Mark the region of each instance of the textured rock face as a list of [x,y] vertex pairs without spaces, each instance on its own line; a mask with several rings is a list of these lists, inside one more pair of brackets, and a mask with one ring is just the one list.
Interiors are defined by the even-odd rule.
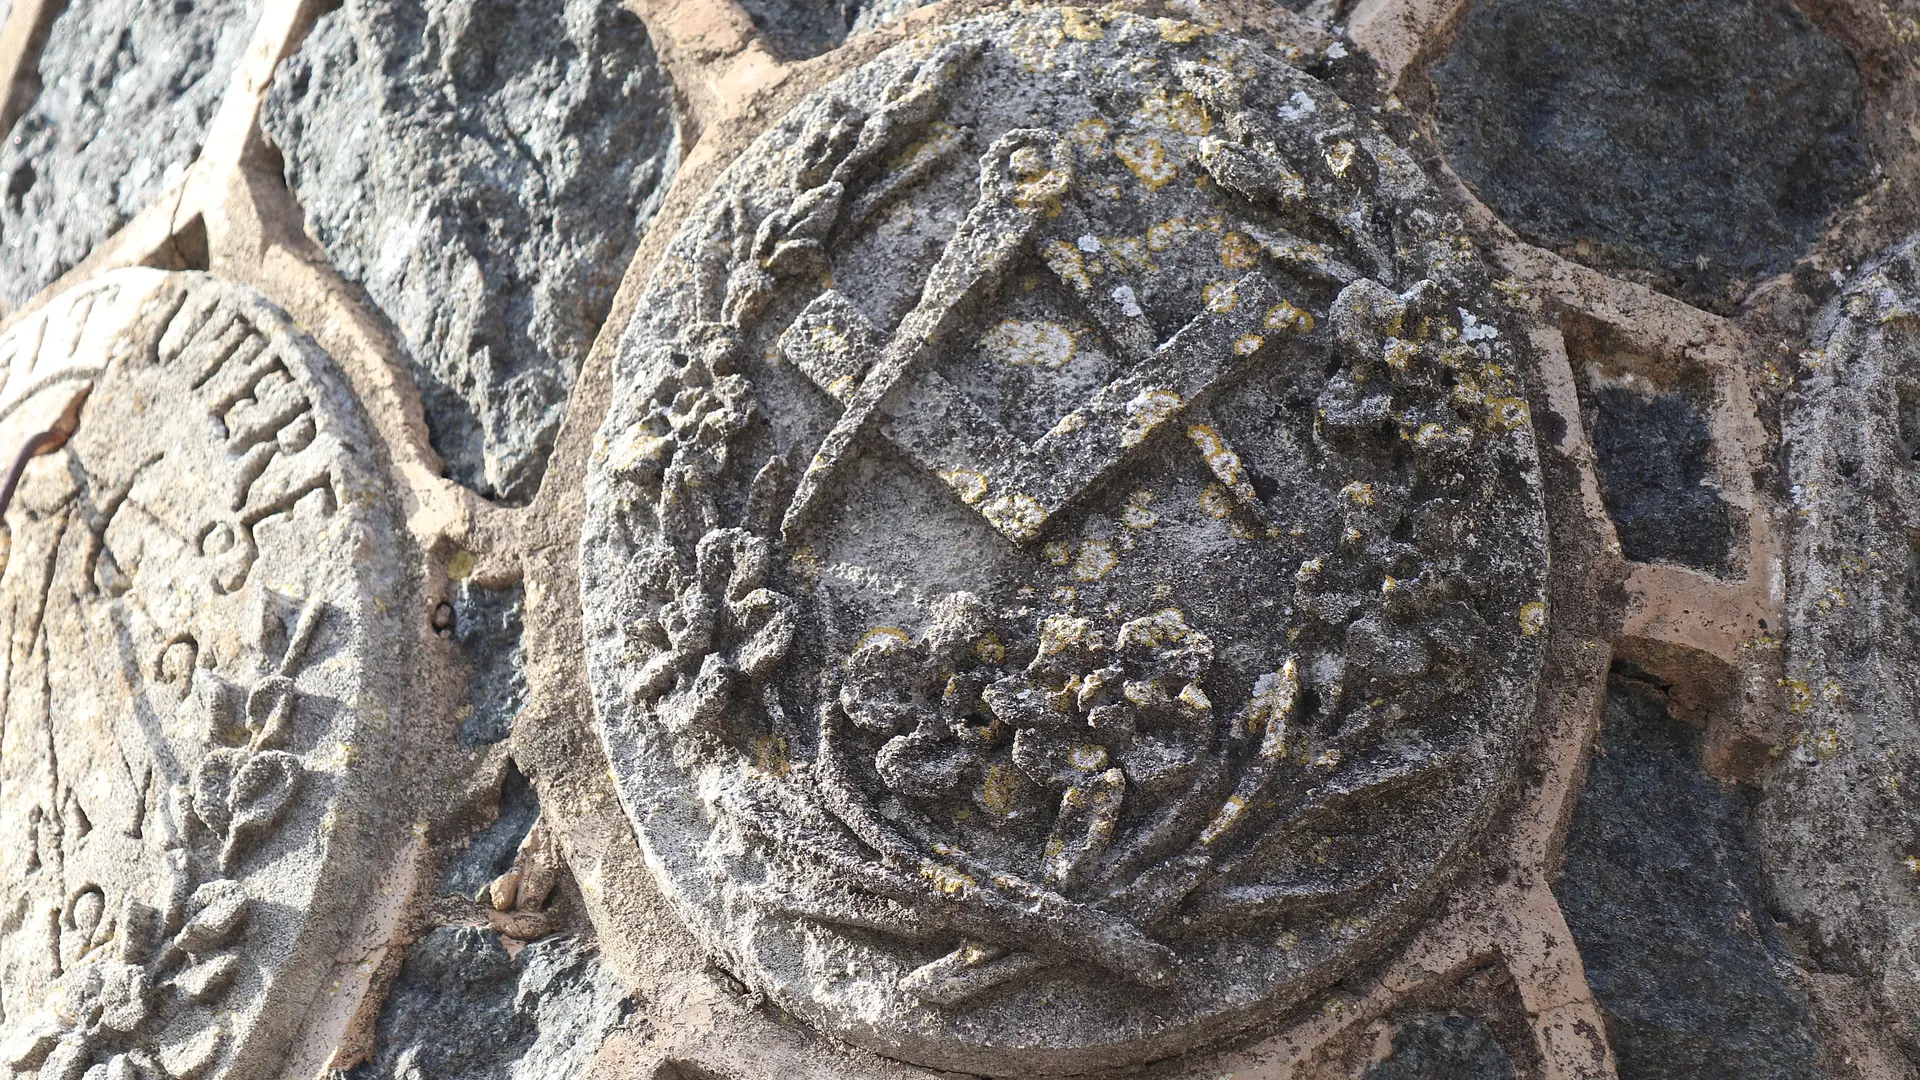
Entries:
[[1568,838],[1565,866],[1554,887],[1582,953],[1589,981],[1608,1019],[1607,1033],[1623,1080],[1797,1080],[1819,1076],[1817,1040],[1787,947],[1767,905],[1759,852],[1749,838],[1750,794],[1722,785],[1699,770],[1699,735],[1669,715],[1666,695],[1648,682],[1619,674],[1611,678],[1599,744]]
[[434,445],[454,478],[494,499],[523,503],[538,487],[579,366],[679,155],[668,87],[638,19],[618,6],[596,2],[481,4],[468,0],[386,3],[353,0],[323,19],[278,74],[262,123],[285,157],[288,181],[305,210],[308,227],[343,276],[363,287],[394,325],[420,385]]
[[100,1069],[172,1078],[272,1074],[331,974],[342,930],[363,908],[387,775],[402,653],[398,623],[382,600],[405,604],[392,524],[366,457],[369,435],[326,356],[286,316],[253,291],[198,276],[129,269],[64,295],[0,338],[7,365],[0,442],[11,454],[91,386],[65,448],[29,466],[6,518],[12,534],[0,590],[6,639],[23,645],[6,671],[0,840],[10,916],[0,936],[6,1066],[65,1078]]
[[765,34],[776,52],[791,59],[805,59],[825,53],[851,38],[889,24],[928,0],[743,0],[742,4],[758,30]]
[[1883,1006],[1916,1052],[1920,1050],[1920,892],[1915,889],[1920,844],[1920,703],[1920,547],[1913,541],[1920,518],[1913,487],[1920,448],[1920,374],[1912,313],[1920,310],[1920,244],[1910,238],[1850,282],[1824,320],[1819,351],[1782,433],[1797,506],[1786,690],[1802,735],[1784,756],[1760,818],[1765,840],[1779,862],[1774,885],[1821,969],[1860,977],[1879,990]]
[[815,1024],[922,1065],[1017,1076],[1174,1053],[1307,994],[1404,930],[1503,791],[1537,671],[1545,554],[1535,446],[1512,373],[1530,361],[1475,258],[1410,158],[1318,82],[1239,41],[1177,23],[1054,11],[961,23],[893,51],[812,97],[735,163],[670,248],[628,328],[589,481],[581,579],[597,715],[629,813],[679,913],[740,978]]
[[597,954],[573,938],[558,936],[535,941],[510,957],[495,933],[480,927],[449,927],[433,930],[413,946],[389,994],[377,1026],[374,1059],[344,1074],[350,1080],[570,1080],[583,1075],[607,1037],[626,1026],[636,1004],[604,970]]
[[1691,302],[1719,308],[1737,300],[1747,281],[1786,269],[1806,250],[1830,214],[1863,188],[1869,168],[1859,121],[1861,91],[1852,60],[1787,0],[1652,0],[1601,4],[1572,0],[1487,0],[1469,7],[1450,55],[1433,69],[1442,144],[1450,164],[1484,201],[1526,239],[1605,270],[1643,278]]
[[1369,1067],[1360,1080],[1516,1080],[1516,1071],[1510,1058],[1500,1046],[1486,1022],[1477,1017],[1431,1015],[1404,1022],[1393,1034],[1391,1057]]
[[0,147],[0,310],[20,305],[88,255],[95,247],[182,177],[196,155],[253,27],[259,5],[243,0],[75,0],[54,23],[39,61],[42,91]]
[[461,746],[471,747],[496,743],[505,739],[526,699],[525,652],[522,642],[524,589],[519,585],[490,590],[463,580],[453,596],[453,635],[466,653],[471,666],[467,708],[460,735]]
[[1733,542],[1732,516],[1725,500],[1708,482],[1712,441],[1705,416],[1693,395],[1626,385],[1595,388],[1588,399],[1601,491],[1625,556],[1636,561],[1670,561],[1707,570],[1727,569]]

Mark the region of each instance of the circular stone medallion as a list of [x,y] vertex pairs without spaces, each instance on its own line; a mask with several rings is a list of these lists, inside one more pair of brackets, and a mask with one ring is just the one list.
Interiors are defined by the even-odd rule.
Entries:
[[116,272],[58,298],[0,338],[0,469],[42,432],[72,427],[65,445],[27,460],[9,510],[0,599],[0,641],[6,642],[0,762],[0,986],[6,987],[0,1065],[47,1079],[274,1076],[332,970],[344,925],[361,910],[403,640],[396,614],[378,599],[402,593],[394,522],[377,492],[370,437],[326,355],[283,313],[253,291],[206,277],[141,269]]
[[1546,557],[1537,452],[1515,372],[1530,360],[1473,251],[1410,158],[1322,84],[1249,45],[1181,22],[1059,11],[980,17],[896,47],[813,97],[741,156],[663,257],[615,363],[615,398],[590,465],[582,592],[597,717],[625,804],[668,896],[724,964],[798,1015],[848,1039],[928,1066],[1003,1074],[1078,1070],[1175,1053],[1294,1004],[1400,934],[1486,823],[1533,705]]

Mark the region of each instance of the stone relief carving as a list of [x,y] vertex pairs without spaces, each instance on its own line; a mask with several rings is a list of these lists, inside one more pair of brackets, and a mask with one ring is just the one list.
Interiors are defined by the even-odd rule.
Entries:
[[6,522],[9,544],[0,592],[7,647],[0,810],[5,896],[0,901],[0,1061],[17,1075],[197,1078],[265,1074],[277,1067],[336,949],[343,902],[355,903],[387,754],[398,628],[382,601],[398,584],[392,522],[373,479],[366,433],[324,355],[286,315],[252,291],[199,275],[125,269],[63,295],[1,336],[0,439],[17,448],[64,411],[70,437],[58,451],[27,459]]
[[581,591],[596,712],[622,797],[667,895],[721,963],[790,1010],[847,1038],[924,1065],[1000,1074],[1088,1068],[1181,1051],[1302,998],[1404,933],[1472,842],[1508,784],[1539,666],[1546,555],[1538,463],[1520,383],[1533,359],[1515,316],[1413,160],[1321,83],[1234,39],[1176,21],[1072,11],[982,16],[901,45],[809,98],[731,167],[661,261],[615,361],[615,397],[590,461]]

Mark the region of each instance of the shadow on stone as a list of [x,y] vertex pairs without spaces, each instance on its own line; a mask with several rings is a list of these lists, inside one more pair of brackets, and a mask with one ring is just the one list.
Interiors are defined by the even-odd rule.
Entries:
[[519,846],[538,820],[540,812],[538,797],[527,778],[509,761],[500,794],[499,815],[493,823],[473,836],[465,848],[453,855],[444,871],[440,892],[472,898],[498,877],[512,868]]
[[1600,737],[1568,836],[1565,866],[1554,885],[1604,1015],[1621,1080],[1810,1080],[1821,1075],[1812,1020],[1784,942],[1764,903],[1758,853],[1747,836],[1751,797],[1742,789],[1721,785],[1701,772],[1699,734],[1670,716],[1666,696],[1619,664],[1611,677]]
[[1815,239],[1829,215],[1862,190],[1870,166],[1857,114],[1862,107],[1860,80],[1851,58],[1787,0],[1483,0],[1469,9],[1451,53],[1433,69],[1443,149],[1451,165],[1480,198],[1524,238],[1601,269],[1633,276],[1692,303],[1723,310],[1735,305],[1751,280],[1787,269]]
[[439,927],[413,944],[384,1005],[377,1025],[374,1059],[344,1074],[350,1080],[568,1080],[583,1075],[611,1033],[631,1025],[639,1005],[605,969],[596,950],[569,936],[538,940],[511,956],[492,931],[477,927]]

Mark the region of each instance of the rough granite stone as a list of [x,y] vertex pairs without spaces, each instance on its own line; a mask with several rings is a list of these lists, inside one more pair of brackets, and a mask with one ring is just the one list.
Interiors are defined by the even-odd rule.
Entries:
[[1732,514],[1725,500],[1708,482],[1712,439],[1698,400],[1686,392],[1653,390],[1631,385],[1594,387],[1585,398],[1604,505],[1615,526],[1624,556],[1644,562],[1667,561],[1711,571],[1728,570],[1733,546]]
[[1862,105],[1860,80],[1850,57],[1788,0],[1484,0],[1469,7],[1451,52],[1433,68],[1440,142],[1450,164],[1482,200],[1525,239],[1602,269],[1637,277],[1690,302],[1721,309],[1737,301],[1747,281],[1789,268],[1820,232],[1829,214],[1863,190],[1870,167],[1858,115]]
[[1134,1063],[1186,1050],[1271,1016],[1393,943],[1421,916],[1508,786],[1539,669],[1546,553],[1537,451],[1517,374],[1534,363],[1528,337],[1414,160],[1329,89],[1256,45],[1174,20],[1048,9],[956,22],[895,48],[815,94],[735,160],[663,255],[614,361],[614,399],[589,462],[580,583],[594,712],[624,804],[666,895],[722,966],[805,1021],[890,1056],[953,1071],[1025,1076]]
[[443,927],[432,930],[412,946],[383,1007],[376,1028],[374,1058],[346,1073],[347,1080],[572,1080],[583,1075],[608,1036],[630,1025],[638,1004],[604,967],[596,950],[572,937],[541,938],[510,956],[495,932],[481,927]]
[[183,175],[195,158],[252,30],[258,5],[250,0],[74,0],[54,22],[38,64],[42,89],[0,148],[0,311],[24,303],[76,264]]
[[1920,313],[1920,237],[1909,237],[1850,281],[1826,314],[1781,428],[1794,505],[1785,693],[1797,734],[1770,780],[1758,821],[1774,870],[1772,886],[1819,969],[1860,979],[1872,989],[1915,1060],[1920,1061],[1920,816],[1920,538],[1920,368],[1915,313]]
[[303,206],[308,228],[343,276],[362,287],[393,323],[424,397],[432,443],[458,481],[505,503],[524,503],[537,489],[577,371],[678,161],[679,146],[669,87],[639,21],[621,6],[597,1],[480,3],[476,0],[351,0],[320,19],[301,47],[279,70],[263,116],[264,128],[285,157],[287,180]]
[[454,637],[468,656],[471,672],[468,685],[468,714],[462,723],[458,744],[467,749],[504,741],[527,698],[526,659],[522,642],[524,588],[518,584],[498,589],[484,588],[463,580],[452,591]]
[[1603,1014],[1621,1080],[1819,1080],[1817,1039],[1788,949],[1767,906],[1760,854],[1749,834],[1752,793],[1719,783],[1700,770],[1700,732],[1671,717],[1665,693],[1650,683],[1618,672],[1610,678],[1599,740],[1567,838],[1564,869],[1553,884]]
[[113,272],[55,299],[0,337],[0,443],[9,459],[91,385],[65,447],[30,462],[6,515],[7,543],[0,545],[0,635],[20,644],[5,670],[0,762],[0,879],[7,918],[0,924],[0,1061],[18,1077],[129,1076],[201,1080],[277,1075],[307,1016],[337,990],[341,938],[376,900],[369,886],[406,839],[383,831],[404,675],[414,675],[399,613],[412,607],[402,536],[371,457],[372,438],[331,362],[288,316],[252,290],[199,275],[136,269]]
[[1481,1017],[1438,1015],[1417,1016],[1401,1023],[1393,1033],[1391,1056],[1368,1067],[1360,1080],[1517,1080],[1513,1062],[1497,1041],[1490,1026]]
[[464,847],[450,858],[442,876],[441,893],[473,898],[497,878],[512,868],[521,843],[540,818],[539,798],[527,778],[509,762],[500,790],[498,817],[489,825],[472,836]]
[[757,29],[765,34],[776,54],[788,60],[807,59],[827,52],[852,38],[887,25],[930,0],[740,0]]

